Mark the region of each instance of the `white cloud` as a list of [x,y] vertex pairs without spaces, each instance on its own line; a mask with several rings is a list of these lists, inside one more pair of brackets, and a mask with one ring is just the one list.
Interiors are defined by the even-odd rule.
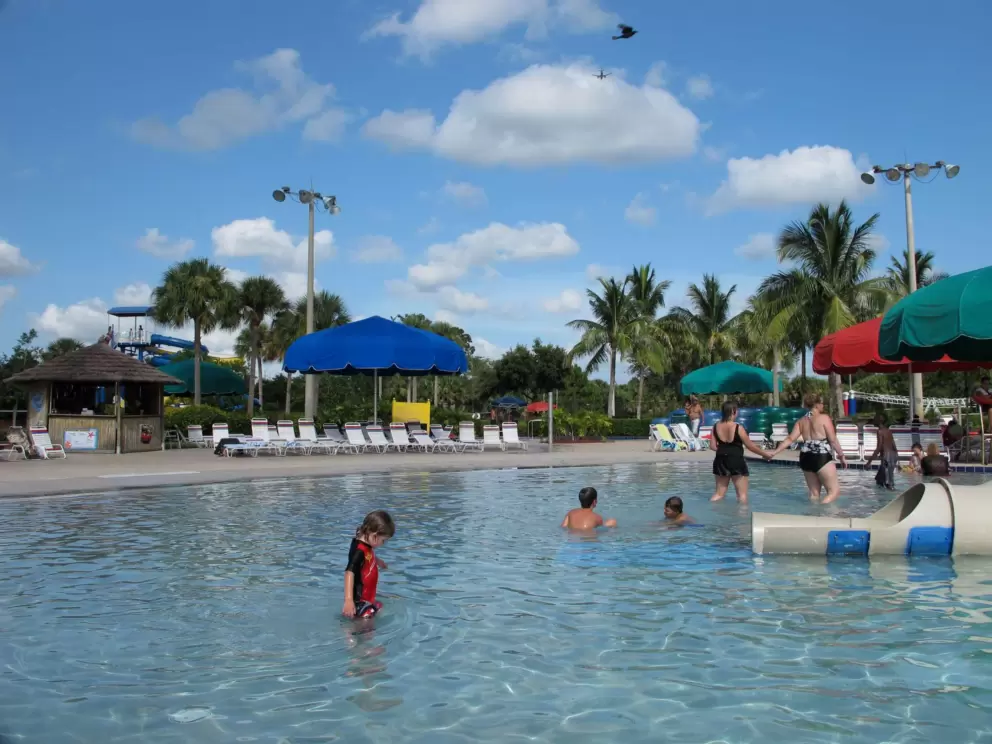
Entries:
[[326,142],[337,142],[343,137],[347,123],[351,120],[351,116],[346,112],[340,109],[330,109],[306,121],[302,135],[304,139],[311,141]]
[[225,276],[228,281],[237,284],[241,283],[252,275],[248,272],[240,269],[225,267]]
[[657,88],[666,88],[669,72],[667,64],[663,61],[657,61],[650,66],[645,76],[645,85]]
[[759,207],[771,207],[794,204],[808,204],[820,201],[836,202],[842,199],[857,200],[870,193],[870,188],[860,181],[860,170],[849,150],[828,146],[804,146],[791,151],[785,150],[777,155],[770,154],[758,159],[746,157],[728,160],[728,176],[709,201],[707,213],[712,214],[736,208]]
[[890,248],[891,244],[888,238],[884,235],[880,233],[872,233],[867,240],[868,247],[880,254],[885,252]]
[[705,146],[702,151],[705,158],[713,163],[724,159],[727,153],[725,149],[711,146]]
[[8,242],[0,238],[0,277],[9,277],[23,275],[37,271],[39,267],[31,263],[27,258],[23,256],[19,248]]
[[425,235],[429,235],[434,234],[440,230],[440,221],[435,217],[431,217],[426,223],[417,230],[418,234]]
[[489,301],[485,298],[470,292],[464,292],[452,286],[444,286],[439,289],[439,300],[442,308],[453,312],[465,314],[472,314],[484,311],[489,308]]
[[446,45],[461,45],[475,43],[497,36],[511,26],[526,26],[528,38],[537,38],[545,35],[549,27],[563,27],[570,32],[581,33],[610,27],[617,22],[617,17],[600,9],[596,0],[423,0],[414,13],[407,21],[402,21],[400,13],[395,13],[378,23],[368,32],[368,36],[396,36],[402,38],[402,47],[405,54],[428,59],[433,52]]
[[458,182],[446,181],[441,191],[444,196],[464,206],[471,207],[484,206],[487,202],[487,198],[484,189],[467,182]]
[[401,261],[403,257],[403,251],[390,237],[378,235],[363,236],[359,241],[359,247],[350,255],[353,261],[361,263],[385,263]]
[[707,99],[713,96],[714,90],[710,79],[705,75],[697,75],[689,78],[686,83],[686,92],[692,99],[701,100]]
[[408,270],[408,280],[422,290],[453,283],[466,274],[471,267],[487,265],[495,261],[523,261],[575,255],[579,250],[579,245],[568,233],[564,225],[558,223],[522,224],[516,228],[500,223],[492,223],[488,227],[459,236],[454,242],[433,245],[428,248],[427,255],[428,263],[411,266]]
[[488,341],[484,338],[480,337],[473,337],[473,344],[476,351],[476,355],[482,358],[490,360],[496,360],[500,358],[506,353],[506,349]]
[[543,307],[547,312],[554,313],[562,313],[578,311],[582,307],[583,301],[583,296],[581,292],[573,289],[565,289],[557,297],[548,299],[543,302]]
[[301,69],[299,52],[292,49],[278,49],[270,55],[247,62],[236,63],[236,69],[254,76],[255,89],[251,91],[237,88],[220,89],[208,92],[196,102],[191,112],[170,125],[157,118],[146,118],[131,124],[131,135],[140,142],[168,149],[202,151],[220,149],[257,135],[278,130],[288,125],[305,122],[304,137],[317,140],[333,139],[344,125],[345,113],[328,106],[334,97],[334,85],[316,83]]
[[617,77],[607,86],[594,78],[592,68],[578,64],[566,66],[534,65],[516,74],[495,81],[481,91],[465,90],[454,99],[447,117],[438,124],[430,110],[387,111],[365,123],[363,134],[399,149],[429,149],[439,156],[479,165],[508,165],[524,167],[582,162],[611,163],[641,163],[689,156],[695,151],[701,124],[695,115],[666,90],[647,85],[635,86]]
[[445,309],[438,309],[434,314],[434,320],[436,321],[458,326],[460,322],[460,318],[455,313]]
[[146,306],[151,303],[152,293],[152,288],[149,284],[141,282],[136,282],[117,289],[114,294],[114,306]]
[[[235,220],[225,225],[214,228],[211,232],[215,255],[219,257],[240,258],[258,257],[271,266],[291,271],[306,271],[308,247],[306,238],[296,242],[287,232],[276,229],[273,219],[263,218]],[[315,232],[315,262],[333,257],[336,251],[332,232],[327,229]]]
[[643,193],[638,193],[626,208],[624,214],[626,220],[643,226],[650,226],[654,224],[656,220],[656,208],[647,204],[646,197]]
[[1,312],[5,304],[16,296],[17,292],[16,288],[11,285],[0,285],[0,310]]
[[[307,283],[307,276],[306,272],[277,272],[271,276],[283,289],[287,298],[290,302],[294,301],[306,295]],[[314,286],[315,292],[320,291],[320,283],[315,276]]]
[[167,235],[162,235],[158,228],[147,228],[144,235],[137,239],[135,245],[140,251],[156,257],[170,259],[177,259],[181,258],[190,252],[194,246],[194,241],[185,237],[171,242]]
[[626,275],[624,271],[618,267],[614,266],[606,266],[598,264],[591,264],[586,267],[585,273],[587,280],[594,282],[606,278],[624,276]]
[[[110,306],[102,298],[91,298],[63,307],[51,303],[40,313],[30,315],[31,324],[44,336],[52,339],[64,337],[73,338],[85,344],[94,344],[109,326],[107,312]],[[203,342],[212,356],[232,356],[238,331],[218,331],[204,334]],[[192,325],[181,328],[156,327],[155,323],[148,318],[141,323],[149,331],[156,331],[176,337],[192,340],[193,336]],[[135,284],[116,290],[114,297],[117,304],[126,304],[122,299],[133,299],[133,293],[143,285]],[[121,327],[129,327],[125,322]]]
[[734,253],[739,257],[749,260],[768,260],[775,259],[777,254],[777,243],[775,235],[768,233],[760,233],[751,235],[746,243],[735,248]]

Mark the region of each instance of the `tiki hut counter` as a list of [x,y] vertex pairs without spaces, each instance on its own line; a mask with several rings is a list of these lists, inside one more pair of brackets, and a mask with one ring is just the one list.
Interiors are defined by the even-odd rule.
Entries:
[[28,422],[30,426],[47,426],[53,442],[63,444],[67,452],[131,453],[163,449],[164,426],[163,386],[181,382],[104,344],[96,344],[56,358],[15,375],[6,380],[26,390],[28,395]]

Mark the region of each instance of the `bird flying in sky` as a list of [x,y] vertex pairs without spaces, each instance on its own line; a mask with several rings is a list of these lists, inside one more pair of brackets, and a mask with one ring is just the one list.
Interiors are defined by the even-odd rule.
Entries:
[[638,32],[632,27],[628,25],[622,24],[618,24],[618,28],[620,31],[620,35],[611,37],[613,40],[624,39],[629,39]]

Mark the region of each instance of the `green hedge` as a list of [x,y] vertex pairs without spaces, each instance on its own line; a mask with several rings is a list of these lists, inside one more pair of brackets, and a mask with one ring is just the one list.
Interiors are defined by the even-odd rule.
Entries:
[[[216,407],[207,405],[178,408],[166,408],[165,423],[167,429],[177,428],[184,433],[190,425],[199,425],[203,427],[204,434],[211,435],[213,424],[219,422],[227,422],[231,432],[243,434],[250,434],[251,422],[246,412],[242,411],[226,411]],[[278,420],[291,420],[296,424],[300,418],[305,418],[302,412],[288,414],[263,411],[256,414],[260,417],[265,415],[272,424]],[[318,428],[323,422],[316,421]]]
[[630,437],[647,438],[649,435],[650,419],[612,419],[613,424],[611,435],[617,437]]

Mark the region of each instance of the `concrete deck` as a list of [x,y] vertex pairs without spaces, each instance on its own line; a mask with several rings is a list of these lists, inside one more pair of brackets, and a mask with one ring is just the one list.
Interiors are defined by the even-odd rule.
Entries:
[[527,451],[492,451],[453,454],[395,453],[386,454],[330,455],[325,454],[276,456],[261,454],[256,457],[218,457],[209,449],[191,449],[123,455],[74,453],[65,459],[0,461],[0,498],[104,492],[126,489],[296,477],[316,477],[383,472],[432,472],[520,468],[565,467],[686,461],[711,462],[712,452],[652,452],[647,439],[589,444],[557,445],[550,454],[545,445],[531,443]]

